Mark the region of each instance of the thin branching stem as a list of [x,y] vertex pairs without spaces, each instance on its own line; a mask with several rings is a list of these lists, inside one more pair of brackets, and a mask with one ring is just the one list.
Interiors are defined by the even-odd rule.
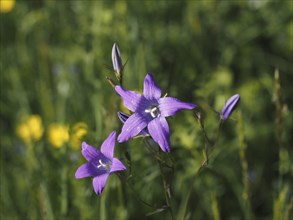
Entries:
[[169,187],[167,182],[165,178],[165,176],[163,170],[163,165],[162,161],[159,156],[159,153],[161,152],[153,150],[151,145],[150,144],[146,138],[144,142],[145,143],[149,151],[152,153],[158,164],[160,169],[161,178],[162,178],[164,192],[166,204],[170,213],[171,217],[172,220],[174,220],[174,216],[171,203],[171,197]]
[[[193,189],[193,184],[195,180],[203,170],[206,166],[207,167],[209,159],[214,151],[218,142],[220,136],[220,132],[222,125],[223,121],[221,120],[220,119],[218,128],[217,132],[217,135],[215,140],[213,144],[210,143],[212,143],[208,137],[203,124],[200,119],[200,118],[197,117],[200,127],[203,131],[203,133],[207,142],[211,145],[210,149],[205,148],[205,157],[200,166],[197,170],[192,178],[191,183],[191,184],[188,191],[186,200],[186,204],[185,208],[186,209],[187,205],[189,202],[189,200],[194,188]],[[183,211],[184,214],[183,216],[185,219],[186,210]]]

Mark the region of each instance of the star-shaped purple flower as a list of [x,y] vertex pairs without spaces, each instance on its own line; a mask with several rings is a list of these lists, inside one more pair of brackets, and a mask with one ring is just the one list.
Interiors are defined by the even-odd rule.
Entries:
[[126,141],[140,133],[143,129],[147,128],[149,133],[155,142],[157,142],[161,148],[165,152],[170,152],[170,133],[168,124],[165,118],[171,116],[175,114],[179,111],[183,109],[192,109],[197,106],[194,104],[183,102],[175,98],[171,97],[161,97],[161,90],[155,82],[151,74],[147,74],[144,80],[144,89],[143,94],[138,93],[133,91],[126,90],[118,85],[115,88],[116,92],[122,97],[124,104],[133,113],[125,122],[122,128],[121,134],[118,136],[118,140],[120,143]]
[[82,143],[82,153],[85,158],[88,162],[80,166],[77,170],[74,177],[78,179],[88,177],[93,177],[93,184],[94,190],[97,195],[101,194],[105,186],[108,176],[114,172],[119,171],[127,169],[122,162],[113,156],[114,152],[115,142],[116,137],[116,133],[114,130],[103,143],[101,147],[101,151],[89,145],[85,142]]

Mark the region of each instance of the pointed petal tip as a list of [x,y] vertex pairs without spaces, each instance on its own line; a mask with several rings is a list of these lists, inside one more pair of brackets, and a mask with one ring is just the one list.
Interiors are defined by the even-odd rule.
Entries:
[[88,144],[84,141],[82,143],[82,149],[83,151],[86,147],[87,149]]
[[121,137],[121,134],[120,134],[117,139],[118,142],[121,143],[125,141],[127,140],[123,140],[125,139]]
[[113,158],[115,145],[116,141],[116,131],[112,131],[104,141],[102,144],[100,152],[106,156],[106,157],[110,159]]
[[93,184],[94,190],[97,195],[100,195],[103,191],[105,187],[106,182],[109,175],[107,174],[102,174],[104,175],[97,176],[93,178]]
[[95,192],[97,196],[100,196],[104,189],[104,187],[103,187],[100,192],[96,192],[95,190]]
[[150,134],[153,139],[160,147],[164,152],[169,152],[170,150],[170,132],[168,124],[165,118],[164,117],[160,117],[151,121],[148,125],[148,129]]
[[163,152],[168,153],[170,153],[170,146],[168,142],[168,145],[165,143],[158,142],[159,145]]
[[197,105],[192,103],[190,103],[190,109],[193,109],[197,107]]
[[78,169],[75,173],[75,178],[78,179],[85,178],[79,175],[81,174],[78,173]]
[[122,88],[120,85],[116,85],[115,87],[115,91],[119,94],[119,90],[120,92]]
[[144,97],[150,100],[156,100],[160,98],[161,96],[161,88],[156,84],[154,79],[151,73],[147,73],[144,80],[144,89],[143,91]]
[[82,148],[81,152],[84,157],[87,161],[89,161],[98,156],[99,154],[99,150],[96,148],[90,145],[85,142],[82,143]]
[[78,179],[79,179],[79,177],[77,171],[76,171],[74,175],[75,178]]
[[164,153],[170,153],[170,149],[165,147],[163,147],[158,143],[161,149]]
[[164,150],[165,153],[170,153],[170,147],[166,148]]
[[109,136],[112,138],[114,136],[116,136],[116,131],[112,131]]

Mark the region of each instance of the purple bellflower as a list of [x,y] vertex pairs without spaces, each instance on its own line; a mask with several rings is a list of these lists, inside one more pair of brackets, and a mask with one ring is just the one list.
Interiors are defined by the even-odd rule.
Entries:
[[117,44],[115,42],[112,48],[112,61],[114,70],[116,74],[121,75],[123,67],[122,60],[121,58],[119,49]]
[[138,93],[133,91],[126,90],[119,85],[115,86],[116,92],[120,95],[123,100],[124,104],[130,111],[134,112],[125,122],[122,128],[122,130],[118,138],[118,142],[122,142],[126,141],[140,133],[143,129],[147,128],[149,133],[155,142],[157,142],[162,150],[165,152],[170,152],[170,135],[169,126],[167,122],[166,117],[171,116],[175,114],[179,111],[185,109],[192,109],[197,106],[194,104],[183,102],[175,98],[171,97],[161,97],[161,90],[155,82],[151,74],[147,74],[144,80],[144,89],[143,94]]
[[236,94],[234,95],[228,99],[228,100],[222,110],[220,116],[222,120],[227,120],[232,113],[233,111],[236,107],[240,99],[240,95],[238,94]]
[[114,172],[115,172],[127,169],[122,162],[113,156],[114,152],[115,142],[116,137],[116,133],[114,130],[103,143],[100,151],[94,147],[90,146],[85,142],[82,143],[82,153],[85,158],[88,162],[80,166],[77,170],[74,177],[78,179],[88,177],[93,177],[93,184],[94,190],[97,195],[101,194],[105,186],[108,176]]

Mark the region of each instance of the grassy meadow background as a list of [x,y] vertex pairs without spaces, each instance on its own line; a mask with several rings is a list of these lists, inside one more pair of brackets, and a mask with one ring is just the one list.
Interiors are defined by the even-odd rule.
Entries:
[[[173,169],[163,168],[163,175],[170,189],[172,210],[175,219],[264,219],[287,220],[292,219],[293,202],[292,195],[293,113],[293,63],[293,3],[289,1],[243,0],[235,1],[77,1],[53,1],[49,0],[27,1],[0,0],[1,73],[0,130],[1,137],[0,208],[0,218],[4,220],[15,219],[171,219],[170,211],[164,209],[166,204],[160,169],[157,162],[145,146],[142,137],[120,144],[116,143],[115,154],[129,169],[118,175],[111,175],[101,196],[94,194],[91,178],[76,180],[74,176],[76,169],[85,161],[81,154],[81,140],[99,148],[111,131],[121,132],[121,123],[117,117],[118,110],[127,112],[120,99],[106,79],[107,76],[116,79],[112,67],[111,52],[114,41],[118,44],[125,67],[123,76],[125,88],[142,92],[143,80],[147,72],[151,72],[164,93],[184,101],[195,103],[199,106],[195,111],[183,111],[168,120],[171,132],[171,154],[167,155],[161,152],[160,157],[174,165]],[[207,134],[213,142],[216,138],[220,111],[229,97],[237,93],[241,95],[241,101],[229,120],[223,124],[217,146],[207,165],[199,175],[195,176],[204,158],[203,151],[207,143],[195,115],[200,114]]]

